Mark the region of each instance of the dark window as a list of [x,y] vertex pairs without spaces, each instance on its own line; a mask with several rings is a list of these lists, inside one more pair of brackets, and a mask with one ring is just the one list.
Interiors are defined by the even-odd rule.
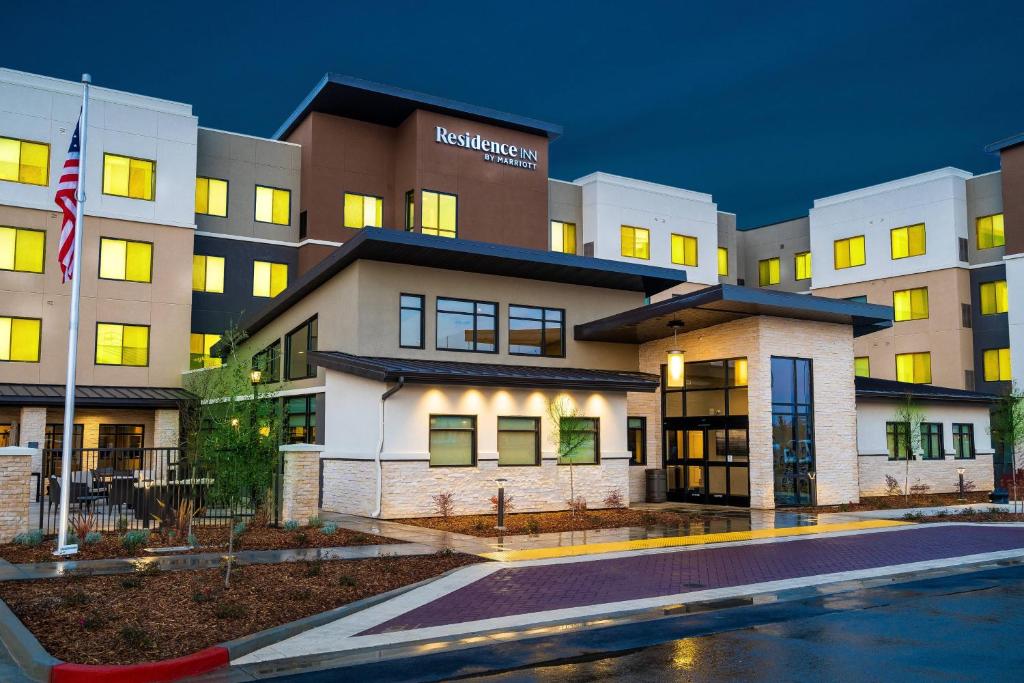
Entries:
[[627,428],[628,448],[631,455],[631,465],[646,465],[646,418],[642,417],[629,417],[627,420]]
[[944,459],[943,433],[942,424],[926,422],[921,424],[921,435],[922,459]]
[[540,447],[540,418],[534,417],[498,417],[498,424],[497,444],[498,452],[498,466],[526,465],[540,465],[541,452]]
[[430,466],[474,466],[476,462],[476,416],[444,415],[432,415],[430,419],[429,450]]
[[860,303],[867,303],[867,295],[857,295],[859,296],[847,297],[846,300],[848,301]]
[[413,231],[415,227],[415,203],[414,199],[415,195],[414,190],[410,190],[405,193],[405,229],[408,231]]
[[971,459],[975,458],[975,450],[973,428],[973,424],[967,423],[955,423],[952,425],[953,443],[956,459]]
[[445,298],[438,298],[436,318],[436,347],[440,350],[447,350],[497,353],[497,303]]
[[886,433],[888,452],[890,460],[899,460],[914,459],[911,449],[910,432],[910,424],[906,422],[886,422]]
[[284,417],[285,425],[284,438],[287,443],[316,443],[317,436],[316,423],[316,395],[291,397],[284,400]]
[[564,357],[565,317],[563,310],[509,305],[509,353],[515,355],[524,355],[554,357]]
[[[56,424],[47,424],[45,429],[43,449],[63,449],[63,424],[58,423]],[[75,424],[73,428],[73,435],[72,449],[82,449],[84,441],[84,424]]]
[[300,212],[299,221],[299,239],[302,240],[306,239],[307,235],[307,212],[304,210]]
[[973,370],[965,370],[965,389],[970,390],[975,390],[976,386],[975,385],[976,382],[975,373]]
[[776,505],[798,505],[811,503],[811,474],[815,472],[815,459],[812,384],[812,364],[810,359],[799,358],[771,357],[772,427],[775,500]]
[[561,433],[559,439],[559,464],[596,464],[599,460],[599,418],[581,417],[562,417],[559,427]]
[[425,301],[424,296],[412,294],[400,294],[400,347],[420,349],[424,348],[424,326],[425,318],[424,313]]
[[286,336],[286,377],[290,380],[314,377],[316,373],[316,367],[308,362],[308,352],[317,350],[318,322],[316,316],[301,325]]
[[262,383],[275,383],[280,381],[281,357],[281,341],[277,340],[253,356],[252,365],[254,370],[259,370],[262,374],[260,381]]
[[100,424],[99,429],[99,435],[98,448],[142,448],[144,443],[144,426],[127,424]]
[[959,260],[965,262],[969,261],[968,248],[968,240],[965,238],[958,238],[959,252]]
[[589,257],[594,257],[594,242],[591,241],[584,244],[584,256]]
[[972,308],[970,304],[961,304],[962,323],[962,327],[968,329],[972,328]]

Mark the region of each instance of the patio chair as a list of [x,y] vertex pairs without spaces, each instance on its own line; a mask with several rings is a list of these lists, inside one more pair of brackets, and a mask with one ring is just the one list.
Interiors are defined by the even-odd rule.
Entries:
[[[69,490],[69,506],[77,506],[81,509],[91,510],[92,504],[99,500],[103,500],[106,496],[90,494],[88,485],[83,482],[71,482],[71,486]],[[55,475],[50,475],[50,481],[48,505],[48,510],[54,506],[59,507],[61,496],[61,483],[60,478]]]

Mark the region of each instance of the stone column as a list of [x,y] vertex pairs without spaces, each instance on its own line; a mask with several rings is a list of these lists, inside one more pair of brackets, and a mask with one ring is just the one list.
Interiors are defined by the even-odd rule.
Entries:
[[179,432],[180,428],[179,413],[178,409],[158,409],[154,411],[154,423],[153,448],[177,448],[180,444],[180,436]]
[[324,445],[304,444],[281,445],[280,450],[284,459],[284,468],[280,502],[282,522],[292,520],[303,524],[311,517],[319,513],[319,466],[320,454],[324,449]]
[[0,543],[6,543],[12,540],[15,535],[28,531],[30,516],[31,486],[30,476],[32,459],[39,457],[39,450],[19,447],[0,448]]
[[27,448],[34,442],[37,454],[32,458],[31,472],[38,472],[42,477],[42,448],[44,444],[47,418],[47,408],[38,406],[21,407],[19,427],[19,445]]

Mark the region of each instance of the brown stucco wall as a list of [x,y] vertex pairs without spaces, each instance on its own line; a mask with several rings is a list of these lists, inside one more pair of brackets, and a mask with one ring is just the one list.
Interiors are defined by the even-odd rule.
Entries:
[[1006,242],[1006,254],[1013,254],[1024,253],[1024,143],[1002,150],[1000,154]]

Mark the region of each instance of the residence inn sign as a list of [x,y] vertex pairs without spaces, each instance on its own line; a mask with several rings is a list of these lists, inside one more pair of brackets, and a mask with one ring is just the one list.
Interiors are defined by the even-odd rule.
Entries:
[[537,169],[538,152],[536,150],[484,138],[479,134],[474,135],[468,132],[462,133],[453,133],[441,126],[435,126],[435,142],[483,152],[483,160],[531,170]]

